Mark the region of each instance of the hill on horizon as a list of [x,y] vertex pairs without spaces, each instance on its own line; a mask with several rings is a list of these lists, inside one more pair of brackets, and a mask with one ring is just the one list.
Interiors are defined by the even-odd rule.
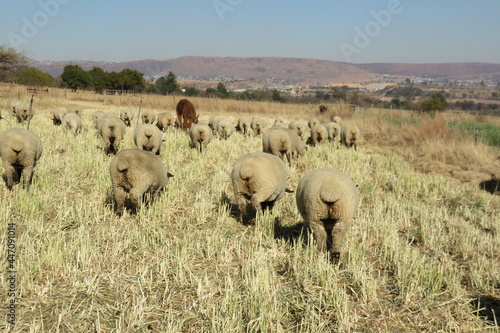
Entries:
[[120,71],[126,68],[136,70],[151,78],[164,76],[170,71],[181,77],[205,80],[218,80],[223,81],[228,79],[255,80],[286,84],[317,85],[359,83],[366,83],[380,81],[383,75],[412,76],[427,77],[431,79],[470,80],[483,80],[500,81],[500,64],[478,63],[409,64],[399,63],[379,63],[357,64],[305,58],[263,57],[209,57],[188,56],[171,59],[159,60],[152,59],[123,62],[85,61],[33,61],[29,65],[40,69],[55,77],[62,74],[65,65],[75,64],[87,70],[97,66],[108,72],[115,71]]

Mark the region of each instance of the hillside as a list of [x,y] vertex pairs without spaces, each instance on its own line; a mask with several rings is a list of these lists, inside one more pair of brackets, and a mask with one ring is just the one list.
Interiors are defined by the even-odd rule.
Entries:
[[143,60],[124,62],[68,61],[34,61],[29,65],[47,72],[53,76],[59,76],[63,71],[65,65],[72,64],[77,64],[86,70],[96,66],[108,71],[119,71],[125,68],[137,70],[143,73],[148,77],[156,77],[166,75],[170,71],[181,77],[201,80],[252,79],[256,80],[289,84],[316,85],[358,83],[363,83],[384,80],[380,75],[409,76],[427,77],[434,79],[500,81],[500,64],[480,63],[451,63],[429,64],[383,63],[353,64],[314,59],[274,57],[255,57],[251,58],[233,57],[206,57],[188,56],[179,58],[160,60]]
[[372,81],[376,77],[362,69],[347,63],[312,59],[267,57],[257,58],[213,57],[190,57],[161,60],[146,60],[126,62],[63,61],[59,62],[33,62],[31,65],[47,72],[53,76],[57,76],[61,74],[65,65],[70,64],[77,64],[86,70],[96,66],[100,67],[106,71],[119,71],[125,68],[137,70],[149,77],[166,75],[170,70],[178,76],[195,78],[199,79],[232,78],[264,80],[276,82],[319,85],[323,85],[331,83],[358,83]]
[[369,63],[365,64],[357,64],[355,66],[366,71],[380,75],[387,74],[391,75],[412,76],[428,77],[434,79],[465,80],[481,80],[500,81],[500,64],[482,63],[444,63],[422,64],[392,63]]

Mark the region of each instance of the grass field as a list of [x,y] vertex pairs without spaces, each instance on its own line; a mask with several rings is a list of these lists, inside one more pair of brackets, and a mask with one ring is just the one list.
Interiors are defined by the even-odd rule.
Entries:
[[[35,96],[34,103],[37,112],[29,127],[43,139],[44,151],[36,170],[32,187],[27,191],[15,186],[11,192],[0,182],[0,253],[7,258],[9,244],[15,244],[15,280],[10,279],[9,262],[3,259],[0,280],[0,295],[8,295],[14,280],[15,325],[8,324],[10,297],[1,301],[0,330],[8,332],[498,332],[500,307],[500,196],[481,190],[479,182],[499,178],[500,149],[475,140],[448,125],[452,121],[498,124],[497,119],[477,119],[449,113],[432,117],[396,110],[362,109],[354,114],[342,107],[323,117],[322,122],[337,114],[361,128],[363,136],[357,152],[328,143],[310,148],[288,168],[288,186],[293,188],[307,171],[319,168],[335,168],[347,174],[359,184],[362,200],[351,229],[347,233],[339,266],[332,265],[325,254],[317,252],[313,239],[297,211],[294,194],[288,194],[248,226],[240,224],[229,175],[233,162],[242,154],[261,150],[261,137],[233,134],[226,142],[215,138],[202,155],[190,148],[187,134],[177,130],[167,131],[161,157],[173,175],[166,191],[136,214],[114,215],[108,170],[111,157],[104,154],[101,139],[93,128],[91,113],[97,109],[117,113],[120,106],[138,107],[140,96],[108,96],[104,106],[102,95],[55,90]],[[239,115],[261,115],[270,126],[276,116],[305,120],[317,115],[316,106],[192,98],[202,121],[217,113],[235,121]],[[76,102],[86,108],[83,118],[87,130],[76,137],[51,124],[51,108]],[[4,119],[0,121],[0,131],[17,126],[7,107],[12,99],[30,100],[23,87],[3,85],[0,89],[0,106]],[[179,97],[143,96],[142,108],[174,112]],[[131,128],[120,148],[135,148]]]

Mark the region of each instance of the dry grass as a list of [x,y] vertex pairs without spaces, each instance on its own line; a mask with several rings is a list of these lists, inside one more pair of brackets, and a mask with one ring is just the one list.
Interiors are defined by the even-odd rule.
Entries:
[[[355,114],[333,110],[321,120],[325,121],[335,114],[359,125],[364,134],[358,152],[326,144],[311,148],[288,169],[288,185],[295,186],[305,172],[317,168],[332,167],[348,174],[359,184],[363,202],[347,237],[340,266],[332,266],[325,255],[317,252],[308,229],[304,228],[292,194],[287,196],[249,226],[239,224],[229,176],[234,161],[244,153],[261,150],[261,137],[242,138],[237,132],[224,142],[215,138],[202,155],[189,148],[187,135],[175,130],[167,132],[161,157],[174,175],[165,193],[135,215],[126,214],[120,218],[113,213],[108,170],[111,157],[105,156],[91,123],[91,111],[100,109],[117,113],[120,106],[138,106],[140,96],[107,96],[107,105],[102,105],[102,96],[86,93],[77,94],[57,90],[35,97],[37,113],[30,126],[42,139],[45,151],[35,171],[35,181],[29,192],[16,187],[10,192],[0,183],[1,208],[0,251],[7,252],[7,222],[16,223],[17,319],[15,326],[8,325],[2,312],[0,327],[4,332],[414,332],[496,332],[500,301],[500,196],[482,191],[474,180],[498,169],[498,150],[460,138],[447,125],[446,116],[433,118],[396,111],[362,110]],[[204,120],[216,113],[235,121],[240,114],[260,114],[270,126],[275,117],[306,119],[318,114],[316,106],[217,100],[191,99]],[[88,130],[76,138],[51,124],[50,108],[76,102],[88,108],[83,118]],[[0,107],[5,119],[0,121],[0,131],[16,125],[8,110],[8,102],[19,94],[24,101],[30,96],[14,85],[0,88]],[[143,96],[143,108],[174,112],[179,97]],[[7,295],[7,274],[0,275],[0,294]],[[130,129],[121,148],[134,148]]]

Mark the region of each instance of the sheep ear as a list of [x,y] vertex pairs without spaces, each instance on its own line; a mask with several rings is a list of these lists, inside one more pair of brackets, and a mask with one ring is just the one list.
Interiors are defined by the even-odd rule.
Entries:
[[167,173],[167,177],[170,177],[168,178],[173,177],[174,177],[174,175],[168,172]]
[[296,192],[292,189],[290,189],[286,188],[285,191],[287,193],[293,193]]

